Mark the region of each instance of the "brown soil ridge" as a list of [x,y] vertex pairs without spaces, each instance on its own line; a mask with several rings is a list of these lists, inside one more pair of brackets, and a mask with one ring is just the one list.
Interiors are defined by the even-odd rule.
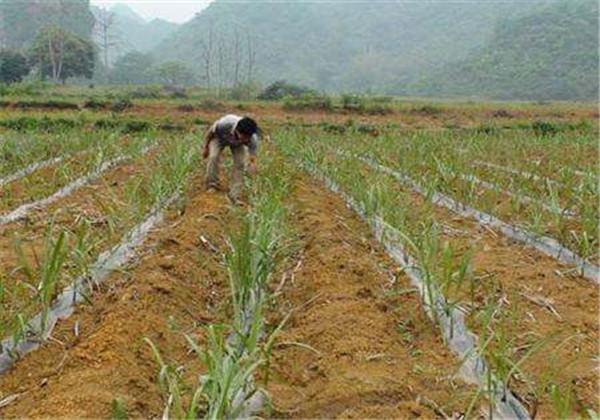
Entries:
[[280,317],[292,308],[297,308],[280,335],[272,359],[272,377],[267,389],[272,394],[276,417],[313,418],[379,418],[436,417],[442,414],[464,413],[475,390],[452,377],[458,368],[458,361],[445,346],[440,335],[425,314],[417,294],[410,287],[409,280],[374,241],[367,225],[346,208],[341,198],[331,194],[314,181],[303,179],[291,193],[292,213],[290,219],[294,230],[300,232],[302,248],[301,262],[293,280],[287,283],[282,296],[278,300]]
[[[191,180],[192,189],[182,215],[173,210],[169,214],[163,226],[152,234],[145,247],[147,253],[132,270],[113,274],[91,298],[93,305],[79,307],[71,318],[57,326],[51,342],[16,363],[15,367],[0,378],[0,400],[18,393],[18,399],[0,410],[0,418],[34,417],[103,418],[111,417],[111,403],[117,399],[123,402],[130,417],[138,418],[160,417],[164,408],[163,396],[157,384],[158,367],[144,338],[152,339],[168,363],[174,359],[192,367],[197,359],[191,354],[183,334],[196,334],[200,326],[213,320],[219,310],[219,303],[225,291],[226,280],[220,264],[220,256],[204,244],[201,236],[217,246],[223,247],[222,232],[229,213],[226,197],[202,192],[202,179],[199,174]],[[195,379],[199,369],[191,369],[186,373]]]
[[[410,203],[401,203],[410,206],[412,214],[425,214],[432,208],[436,219],[442,228],[441,240],[449,242],[456,252],[454,258],[456,262],[468,252],[472,252],[472,265],[476,283],[473,290],[473,303],[470,297],[471,291],[467,284],[454,298],[459,296],[468,310],[467,322],[474,333],[482,334],[481,325],[478,319],[486,303],[497,302],[506,315],[502,318],[497,317],[490,327],[495,333],[508,335],[507,339],[515,339],[513,359],[518,361],[531,346],[543,339],[549,339],[548,343],[528,358],[521,368],[532,379],[534,384],[540,385],[552,373],[550,378],[555,384],[572,388],[575,409],[582,414],[588,408],[593,408],[597,413],[600,409],[600,400],[597,391],[600,384],[597,372],[598,343],[600,339],[600,316],[597,310],[599,291],[596,285],[574,273],[560,275],[569,268],[552,258],[480,225],[475,221],[463,219],[450,211],[425,201],[423,197],[401,185],[394,179],[398,197],[410,197]],[[527,405],[532,415],[536,414],[548,417],[555,417],[553,405],[547,396],[538,399],[523,376],[518,381],[511,381],[510,387]],[[361,170],[366,178],[372,170],[363,166]],[[567,340],[567,345],[558,345]]]
[[[2,279],[6,291],[10,291],[23,278],[13,271],[19,264],[18,256],[15,247],[17,237],[22,243],[23,251],[28,261],[35,261],[43,252],[46,232],[51,219],[55,230],[60,227],[73,230],[80,219],[85,217],[91,221],[91,229],[90,233],[101,240],[94,244],[94,251],[101,252],[116,244],[135,221],[129,220],[124,220],[117,226],[109,226],[106,212],[103,206],[108,206],[112,202],[123,205],[124,184],[135,175],[149,175],[153,168],[143,163],[156,155],[157,151],[152,151],[148,156],[144,156],[132,161],[116,166],[105,173],[98,179],[81,187],[70,195],[42,209],[32,211],[25,220],[11,223],[0,227],[0,271],[6,273],[14,273]],[[24,289],[18,293],[23,294],[22,298],[28,300],[28,291]],[[0,321],[6,321],[6,314],[0,314]],[[20,295],[15,292],[10,292],[15,299]],[[119,231],[111,233],[116,227]],[[10,303],[0,301],[6,305]],[[59,289],[65,285],[61,284]]]

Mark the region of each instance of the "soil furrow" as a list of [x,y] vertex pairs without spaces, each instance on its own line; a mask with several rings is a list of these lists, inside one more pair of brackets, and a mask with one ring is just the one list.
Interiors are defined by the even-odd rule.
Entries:
[[[103,174],[101,178],[80,188],[72,194],[44,208],[31,212],[25,220],[8,224],[0,227],[0,272],[13,274],[2,278],[3,288],[7,291],[2,302],[5,310],[0,315],[0,322],[9,322],[17,311],[26,317],[39,309],[29,304],[31,291],[25,287],[19,287],[19,283],[26,279],[13,271],[21,264],[16,248],[18,240],[26,258],[30,261],[35,261],[43,254],[48,229],[51,221],[54,233],[61,227],[75,232],[83,219],[89,221],[89,233],[95,240],[89,249],[90,253],[98,253],[109,248],[118,242],[123,234],[136,222],[122,213],[123,218],[114,217],[109,213],[124,205],[124,185],[135,176],[148,177],[153,169],[152,165],[146,165],[145,161],[151,161],[157,150],[148,155],[116,167]],[[22,300],[23,307],[14,306]]]
[[458,362],[446,348],[437,330],[426,316],[419,299],[409,282],[371,237],[368,227],[346,208],[342,200],[323,189],[316,181],[302,179],[291,195],[292,211],[291,222],[294,229],[301,233],[302,252],[299,267],[292,280],[288,281],[280,298],[281,314],[296,308],[287,326],[280,334],[272,362],[272,378],[268,388],[272,395],[277,416],[304,418],[323,417],[389,418],[393,417],[440,416],[440,410],[449,414],[464,412],[474,389],[451,378],[458,368]]
[[[598,411],[600,402],[596,392],[599,385],[597,373],[597,344],[600,339],[599,317],[597,312],[598,286],[573,273],[568,273],[564,265],[533,249],[484,227],[473,221],[461,218],[447,210],[424,201],[423,197],[397,184],[397,197],[410,198],[410,202],[401,204],[409,207],[414,214],[432,213],[442,229],[441,237],[453,247],[455,261],[472,252],[473,283],[452,294],[448,298],[459,298],[468,313],[467,319],[472,329],[480,335],[484,333],[484,313],[496,305],[498,312],[489,326],[496,336],[512,339],[509,357],[515,361],[526,355],[528,350],[547,340],[541,348],[529,355],[522,367],[524,373],[519,380],[512,381],[511,386],[527,403],[531,413],[552,416],[551,402],[545,394],[552,383],[571,389],[574,394],[578,411],[583,412],[588,406]],[[493,343],[488,352],[496,352]],[[363,168],[367,177],[371,170]],[[552,357],[547,356],[552,349]]]
[[111,405],[118,400],[122,402],[131,417],[159,417],[164,407],[163,396],[157,384],[158,367],[144,338],[149,338],[166,354],[167,361],[178,360],[193,368],[185,373],[194,379],[199,372],[194,355],[189,354],[183,333],[196,334],[199,326],[212,321],[220,311],[219,306],[226,282],[223,271],[219,265],[220,257],[202,243],[200,235],[220,247],[224,246],[222,238],[223,225],[228,219],[227,200],[222,196],[199,192],[202,178],[195,176],[190,197],[182,212],[171,211],[163,227],[152,234],[145,248],[147,253],[134,268],[122,273],[114,273],[100,290],[91,296],[92,305],[80,307],[70,319],[59,324],[50,343],[16,364],[15,368],[0,378],[1,399],[19,393],[19,398],[0,411],[1,417],[111,417]]

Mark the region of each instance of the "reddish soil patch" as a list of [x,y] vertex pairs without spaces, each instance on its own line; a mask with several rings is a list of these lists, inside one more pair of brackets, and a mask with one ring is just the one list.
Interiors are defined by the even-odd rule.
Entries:
[[[7,213],[23,204],[44,198],[78,178],[85,175],[87,166],[85,159],[79,158],[72,158],[55,165],[41,169],[21,179],[3,187],[0,191],[0,213]],[[63,174],[69,174],[68,177]],[[66,170],[69,172],[62,172]]]
[[[121,399],[131,417],[159,417],[164,407],[162,396],[157,384],[158,367],[144,338],[149,337],[162,352],[167,362],[173,360],[184,361],[193,365],[195,356],[189,354],[183,333],[194,333],[199,326],[213,320],[223,293],[224,275],[219,265],[220,257],[203,245],[200,235],[219,247],[223,246],[221,233],[228,216],[227,199],[222,195],[212,195],[203,192],[200,174],[191,181],[190,198],[182,209],[183,214],[171,211],[162,229],[152,234],[145,248],[147,252],[135,267],[123,273],[115,273],[91,298],[93,305],[80,307],[70,319],[58,325],[52,341],[37,351],[27,356],[5,375],[0,377],[0,399],[12,394],[20,394],[15,401],[0,411],[3,418],[26,417],[110,417],[112,400]],[[73,335],[76,327],[80,335]]]
[[[416,293],[411,290],[407,279],[374,241],[367,226],[346,208],[341,198],[332,195],[314,182],[302,180],[291,195],[292,211],[291,220],[294,230],[300,234],[302,248],[299,267],[292,281],[288,282],[278,303],[279,317],[296,308],[286,327],[280,334],[272,362],[272,378],[268,388],[273,398],[276,416],[307,418],[349,417],[354,418],[381,418],[434,417],[440,415],[439,407],[448,414],[464,412],[474,391],[459,380],[453,381],[451,376],[457,371],[457,361],[446,348],[436,329],[426,316]],[[405,292],[386,298],[386,292]]]
[[[599,297],[597,285],[573,273],[560,275],[569,268],[554,259],[490,230],[425,201],[422,197],[401,186],[394,180],[399,201],[410,197],[409,207],[413,215],[427,214],[432,208],[435,219],[443,229],[442,239],[450,244],[455,251],[454,259],[458,263],[465,253],[472,252],[472,263],[475,279],[472,291],[467,283],[454,297],[459,297],[469,309],[468,322],[475,333],[482,334],[481,316],[487,304],[497,303],[499,312],[487,329],[512,341],[510,358],[516,362],[532,347],[547,338],[546,344],[528,357],[522,368],[525,374],[510,383],[511,388],[526,402],[532,415],[537,414],[547,418],[555,416],[546,388],[551,383],[571,389],[575,397],[574,409],[583,414],[588,407],[600,411],[600,400],[598,396],[599,379],[597,370],[598,344],[600,340],[600,317],[597,310]],[[366,179],[372,170],[362,167]],[[489,349],[495,348],[494,341]]]
[[[31,304],[31,289],[14,286],[24,278],[13,272],[20,263],[15,247],[18,239],[21,243],[23,252],[30,262],[38,261],[43,254],[48,228],[52,222],[53,232],[57,238],[59,228],[75,231],[79,222],[84,218],[90,222],[90,234],[95,240],[90,253],[99,253],[117,243],[125,232],[132,227],[135,221],[123,216],[123,220],[108,222],[109,210],[124,206],[125,183],[135,176],[148,176],[154,168],[143,163],[158,153],[154,151],[148,155],[118,166],[108,171],[99,179],[78,189],[70,195],[45,208],[33,210],[25,220],[0,226],[0,269],[5,273],[14,273],[3,280],[3,284],[7,292],[4,296],[11,301],[0,300],[6,309],[0,315],[0,322],[6,322],[14,317],[16,310],[27,317],[40,309]],[[23,303],[18,308],[12,307],[16,303]],[[61,289],[66,284],[59,284],[57,288]]]

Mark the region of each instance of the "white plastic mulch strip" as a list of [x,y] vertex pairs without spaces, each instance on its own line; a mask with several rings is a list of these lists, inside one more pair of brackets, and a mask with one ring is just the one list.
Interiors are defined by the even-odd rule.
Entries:
[[45,207],[52,203],[73,193],[73,192],[97,178],[104,172],[129,158],[126,155],[118,158],[105,162],[97,169],[86,175],[77,179],[71,183],[65,186],[51,195],[41,200],[22,205],[13,211],[4,215],[0,215],[0,225],[11,223],[24,218],[28,213],[34,209],[40,209]]
[[556,214],[562,215],[567,218],[573,218],[577,216],[577,213],[571,210],[554,206],[550,206],[538,200],[528,196],[511,192],[500,187],[498,184],[490,183],[470,174],[459,174],[458,176],[463,180],[477,184],[486,189],[500,192],[514,199],[523,204],[533,204],[539,206],[549,212]]
[[[26,217],[28,213],[35,209],[41,209],[60,199],[68,196],[80,188],[98,178],[103,173],[117,165],[131,158],[131,156],[121,156],[106,162],[92,172],[81,177],[60,189],[53,194],[43,199],[33,202],[24,204],[11,212],[0,216],[0,226],[17,221]],[[141,151],[142,155],[146,153],[155,146],[150,146],[145,148]]]
[[538,175],[524,171],[520,171],[515,169],[492,163],[478,160],[473,162],[473,165],[486,167],[502,171],[503,172],[509,173],[540,182],[547,182],[551,184],[560,186],[564,186],[563,184],[555,180],[549,179],[551,178],[542,177]]
[[[254,379],[254,375],[250,375],[245,382],[245,386],[238,391],[232,402],[232,407],[239,407],[239,414],[234,418],[241,419],[246,419],[253,418],[258,415],[266,404],[269,398],[265,391],[257,387]],[[227,342],[241,351],[242,358],[248,353],[243,340],[241,340],[240,334],[247,336],[251,330],[256,311],[258,305],[263,305],[262,298],[263,290],[257,285],[250,303],[243,309],[241,331],[234,333],[228,337]],[[263,335],[262,329],[258,334]]]
[[[558,181],[543,177],[527,172],[518,170],[497,164],[493,164],[493,163],[477,160],[472,163],[477,166],[483,166],[499,170],[505,172],[510,173],[524,177],[533,179],[537,181],[547,181],[560,185]],[[594,176],[594,174],[590,172],[581,171],[579,170],[571,169],[572,173],[581,177],[585,177]]]
[[528,412],[510,390],[490,372],[477,347],[477,337],[467,329],[463,314],[455,308],[448,308],[442,295],[431,285],[427,286],[422,278],[419,266],[403,249],[398,231],[390,227],[379,217],[369,218],[361,204],[345,193],[337,184],[311,165],[301,164],[310,174],[319,179],[333,192],[342,196],[349,208],[353,210],[371,226],[377,240],[383,244],[387,252],[397,263],[401,265],[409,277],[412,285],[419,290],[419,294],[429,316],[438,323],[448,347],[462,360],[460,374],[463,379],[480,387],[491,397],[494,413],[494,417],[506,419],[530,419]]
[[0,342],[0,374],[8,370],[18,359],[40,347],[51,334],[57,322],[68,318],[74,311],[76,305],[84,301],[93,289],[100,284],[114,271],[119,269],[134,259],[136,255],[136,248],[141,245],[152,228],[161,223],[164,217],[164,210],[176,200],[179,194],[177,193],[150,211],[146,219],[131,230],[123,239],[120,244],[100,255],[90,269],[88,275],[77,278],[72,285],[65,288],[56,298],[49,309],[34,316],[27,324],[27,330],[23,339],[8,338]]
[[36,171],[59,163],[63,161],[65,157],[58,157],[50,159],[44,161],[36,162],[12,174],[0,179],[0,187],[1,187],[15,181],[27,176]]
[[[491,215],[477,210],[438,192],[432,192],[430,201],[439,206],[444,207],[464,218],[471,218],[481,224],[498,230],[506,236],[534,248],[548,256],[552,257],[565,264],[576,266],[583,277],[600,285],[600,267],[596,266],[560,244],[557,240],[546,236],[538,236],[519,228],[506,223]],[[428,196],[427,192],[409,176],[382,165],[370,159],[360,158],[371,167],[392,176],[404,184],[408,185],[414,192],[424,196]]]

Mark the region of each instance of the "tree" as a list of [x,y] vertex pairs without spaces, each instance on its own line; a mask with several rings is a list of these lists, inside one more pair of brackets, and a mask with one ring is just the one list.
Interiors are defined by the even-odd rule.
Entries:
[[28,65],[26,57],[22,54],[18,52],[9,50],[0,51],[0,81],[6,83],[12,83],[21,81],[30,71],[30,66]]
[[151,69],[154,63],[153,59],[151,55],[142,53],[137,51],[133,51],[128,53],[117,59],[114,65],[111,78],[114,82],[124,84],[142,84],[152,82],[152,73]]
[[185,85],[190,84],[193,80],[193,74],[189,67],[182,62],[178,61],[169,61],[159,65],[156,69],[155,73],[159,81],[162,83],[170,85]]
[[115,13],[103,8],[98,11],[95,18],[96,19],[95,32],[98,45],[102,53],[104,69],[109,67],[110,50],[114,47],[118,45],[118,40],[114,29],[115,27]]
[[89,0],[2,0],[0,4],[0,24],[2,28],[4,44],[11,48],[18,49],[29,47],[38,33],[39,29],[45,26],[57,26],[67,31],[86,39],[90,38],[94,20],[89,7]]
[[214,33],[213,26],[209,24],[207,36],[202,39],[201,44],[202,47],[201,58],[203,62],[204,70],[204,74],[206,86],[210,89],[211,87],[211,76],[212,62],[214,43]]
[[38,65],[42,78],[49,77],[55,82],[65,82],[68,77],[81,77],[91,78],[93,74],[96,53],[92,43],[57,26],[51,26],[42,29],[36,37],[30,50],[31,60]]

